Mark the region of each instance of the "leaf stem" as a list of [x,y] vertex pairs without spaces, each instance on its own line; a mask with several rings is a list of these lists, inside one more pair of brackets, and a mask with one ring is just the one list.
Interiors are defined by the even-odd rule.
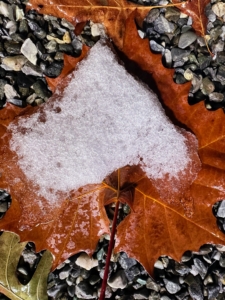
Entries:
[[100,296],[99,300],[104,300],[105,298],[105,292],[108,278],[110,261],[112,253],[114,246],[115,240],[115,236],[117,224],[118,213],[120,201],[117,199],[119,199],[120,189],[120,169],[118,169],[118,181],[117,198],[114,215],[113,220],[111,235],[109,244],[108,249],[106,261],[105,269],[102,283]]
[[170,7],[181,6],[181,5],[186,3],[188,1],[182,1],[184,2],[177,3],[173,3],[164,5],[152,6],[151,5],[151,9],[160,8],[166,7]]
[[115,238],[115,234],[117,225],[117,221],[119,206],[120,202],[118,201],[117,200],[116,204],[114,216],[113,221],[112,230],[109,244],[108,249],[107,255],[105,268],[103,280],[101,288],[101,292],[99,300],[104,300],[105,298],[105,292],[107,284],[108,275],[109,271],[109,268],[112,251],[114,247]]

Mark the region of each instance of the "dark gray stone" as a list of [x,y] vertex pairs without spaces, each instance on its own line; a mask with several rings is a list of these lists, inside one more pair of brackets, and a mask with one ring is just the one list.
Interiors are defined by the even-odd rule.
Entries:
[[22,33],[27,34],[29,29],[28,27],[28,23],[26,19],[22,19],[19,24],[19,32]]
[[128,282],[132,282],[136,276],[138,276],[140,273],[140,271],[138,267],[136,266],[131,267],[130,269],[124,270],[125,274],[127,278]]
[[93,290],[93,289],[87,282],[83,281],[80,282],[80,283],[75,286],[75,293],[78,298],[87,299],[94,299],[96,298],[96,294]]
[[137,264],[137,261],[135,259],[131,258],[130,259],[124,251],[119,257],[118,261],[122,268],[126,270],[131,268],[133,266]]
[[16,106],[21,107],[26,107],[26,101],[25,101],[21,99],[17,99],[13,98],[14,99],[9,99],[6,101]]
[[192,31],[188,31],[186,32],[181,34],[178,45],[179,48],[184,49],[186,48],[196,41],[197,37],[197,35]]
[[204,262],[198,258],[194,258],[194,264],[198,272],[202,279],[204,279],[206,275],[208,269],[207,268]]
[[0,213],[5,213],[8,209],[8,203],[6,202],[0,202]]
[[160,13],[159,9],[155,8],[157,9],[154,9],[150,10],[146,18],[145,17],[145,22],[151,25],[152,25],[155,20],[159,17],[159,13]]
[[74,52],[78,55],[80,55],[82,50],[83,45],[81,41],[77,38],[76,38],[74,39],[73,39],[71,43],[74,49]]
[[165,14],[165,18],[169,21],[171,21],[175,23],[177,22],[180,16],[180,11],[175,7],[168,7],[166,10]]
[[160,53],[164,52],[164,47],[157,43],[153,40],[150,40],[150,46],[151,50],[155,53]]
[[44,73],[45,75],[49,77],[54,78],[60,75],[62,71],[64,64],[64,62],[62,61],[54,61],[54,62],[49,65],[49,66],[45,68]]
[[74,30],[75,28],[73,24],[66,20],[67,19],[62,18],[61,23],[61,25],[71,30]]
[[184,264],[176,262],[175,263],[175,270],[178,274],[182,276],[186,275],[190,272],[190,268]]
[[219,262],[219,265],[223,268],[225,268],[225,256],[222,252]]
[[22,43],[11,41],[5,41],[4,43],[4,47],[8,54],[10,54],[14,55],[19,54],[21,53],[21,49]]
[[190,50],[186,50],[177,48],[174,48],[171,50],[172,60],[176,62],[176,61],[180,61],[181,60],[185,57],[189,57],[187,56],[189,55],[191,51]]
[[97,284],[100,280],[100,277],[96,274],[94,274],[90,276],[89,281],[90,284],[93,285]]
[[108,281],[108,285],[113,288],[120,289],[124,289],[127,285],[127,280],[124,270],[120,270],[118,271],[110,277]]
[[29,20],[28,23],[28,25],[33,32],[34,35],[39,39],[44,39],[46,37],[46,33],[36,22],[32,21]]
[[65,288],[66,290],[66,283],[60,283],[56,285],[55,285],[49,289],[47,291],[48,296],[54,298],[52,299],[56,299],[61,293]]
[[173,23],[168,21],[166,18],[161,15],[160,14],[159,18],[157,18],[154,22],[154,30],[160,34],[167,33],[173,33],[175,31],[176,27]]
[[54,53],[58,51],[59,46],[55,40],[52,40],[50,41],[44,45],[44,46],[48,53]]
[[59,44],[58,47],[59,51],[60,51],[69,55],[77,54],[74,52],[74,47],[70,44]]
[[36,95],[41,98],[45,100],[46,102],[51,95],[51,93],[47,88],[47,87],[42,80],[37,80],[32,86],[33,89]]
[[149,298],[149,294],[150,294],[149,290],[145,288],[141,288],[143,289],[139,289],[135,292],[134,293],[133,295],[134,299],[147,299]]
[[4,91],[4,87],[7,83],[7,81],[3,79],[0,79],[0,100],[3,100],[5,96]]
[[167,291],[171,294],[175,294],[179,291],[180,291],[181,288],[179,284],[175,282],[165,279],[164,280],[165,286]]
[[160,287],[150,276],[147,280],[146,284],[146,288],[149,289],[153,290],[157,292],[159,291]]
[[70,287],[69,285],[67,289],[68,293],[68,294],[70,297],[74,297],[75,293],[75,285],[71,285]]
[[80,267],[75,265],[74,267],[73,265],[73,269],[71,271],[71,273],[70,273],[73,278],[78,278],[76,277],[80,276],[81,271]]
[[198,300],[202,300],[204,299],[202,290],[200,284],[199,284],[195,282],[193,282],[188,288],[190,296],[193,298],[191,299]]
[[207,55],[207,56],[203,54],[199,54],[198,57],[198,61],[200,69],[203,70],[209,66],[212,60],[212,57]]
[[61,269],[63,270],[59,273],[59,277],[61,281],[62,280],[66,279],[69,275],[70,272],[72,268],[71,266],[67,264],[68,265],[66,265]]
[[220,102],[224,100],[224,95],[222,93],[212,92],[214,93],[209,94],[209,100],[212,101],[216,102]]
[[223,201],[220,201],[219,207],[217,213],[217,217],[225,218],[225,200],[221,200]]
[[217,73],[217,77],[218,79],[221,83],[225,83],[225,66],[220,66],[218,69]]
[[215,86],[211,80],[207,77],[206,77],[204,78],[203,79],[201,84],[201,88],[200,86],[202,92],[204,95],[208,95],[212,93],[215,89]]
[[207,286],[208,294],[208,300],[212,300],[217,299],[218,294],[219,296],[220,287],[216,285],[209,285]]

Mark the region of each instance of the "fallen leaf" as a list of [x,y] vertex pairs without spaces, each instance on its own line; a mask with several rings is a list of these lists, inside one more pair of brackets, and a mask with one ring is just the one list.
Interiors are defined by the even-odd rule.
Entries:
[[[150,54],[148,41],[140,39],[135,29],[135,24],[131,16],[128,20],[125,35],[123,51],[131,60],[135,62],[144,70],[150,73],[153,78],[162,98],[163,102],[173,113],[177,120],[186,126],[195,134],[198,139],[199,145],[199,154],[202,164],[202,168],[196,179],[190,186],[183,196],[178,194],[171,203],[170,199],[162,199],[155,189],[147,179],[143,178],[138,184],[136,190],[136,195],[133,208],[136,214],[131,213],[118,227],[118,238],[116,244],[116,251],[125,251],[130,257],[134,257],[143,264],[152,275],[154,260],[163,253],[169,255],[175,259],[179,260],[185,249],[196,250],[204,243],[210,242],[219,243],[224,243],[225,239],[224,235],[217,229],[216,221],[212,213],[212,205],[216,202],[224,198],[225,192],[224,180],[225,172],[225,164],[224,160],[225,146],[225,137],[224,114],[221,109],[215,112],[203,111],[204,107],[204,103],[199,103],[194,106],[189,106],[187,102],[187,96],[190,84],[178,85],[173,82],[173,71],[162,67],[154,67],[160,65],[161,55]],[[133,228],[137,228],[136,232]]]
[[[187,104],[187,95],[191,84],[178,85],[173,82],[173,70],[165,69],[161,64],[161,56],[152,54],[149,50],[149,44],[147,40],[141,40],[138,36],[134,21],[135,13],[133,7],[129,13],[123,28],[123,39],[116,37],[117,44],[123,45],[122,50],[127,57],[137,63],[141,68],[149,73],[160,93],[161,99],[177,120],[192,130],[199,139],[200,157],[203,163],[202,169],[194,183],[189,186],[182,194],[166,198],[165,193],[157,191],[151,181],[147,179],[138,167],[125,168],[121,170],[124,179],[119,183],[122,189],[125,183],[135,186],[135,195],[133,203],[133,213],[119,225],[116,246],[117,251],[125,251],[131,256],[139,260],[151,274],[154,260],[161,254],[168,254],[178,259],[186,249],[197,250],[201,244],[208,242],[223,243],[225,239],[222,233],[218,229],[211,211],[212,204],[224,197],[225,193],[223,186],[224,167],[219,165],[225,149],[216,147],[223,144],[223,115],[222,111],[201,113],[204,107],[201,103],[191,107]],[[4,166],[0,184],[12,193],[12,204],[4,219],[0,221],[1,228],[19,233],[22,240],[30,240],[35,242],[38,251],[44,248],[50,249],[55,255],[54,267],[71,255],[84,249],[89,255],[93,252],[100,236],[104,233],[109,233],[109,223],[103,206],[117,196],[115,183],[117,179],[114,173],[101,184],[86,186],[71,194],[69,198],[63,198],[58,206],[50,207],[45,199],[36,197],[36,187],[24,180],[24,176],[19,168],[15,166],[14,157],[8,150],[9,136],[3,136],[1,154]],[[3,119],[2,136],[6,127],[17,114],[9,104],[7,108],[11,115],[8,119],[0,114],[0,119]],[[36,110],[32,108],[23,110],[22,114],[31,114]],[[84,235],[84,231],[79,225],[84,221],[87,230]],[[90,12],[96,14],[97,5],[90,7]],[[66,7],[62,4],[61,9],[62,16],[68,16],[63,12]],[[50,8],[50,4],[45,4],[41,9]],[[13,181],[19,175],[21,182]],[[85,219],[83,211],[89,211]],[[210,125],[210,134],[205,132]],[[116,10],[121,12],[121,6]],[[113,1],[112,5],[119,5]],[[7,172],[7,181],[4,177]]]
[[19,243],[19,236],[13,233],[8,232],[4,232],[0,237],[0,255],[1,259],[0,280],[0,292],[12,300],[24,299],[35,300],[48,300],[47,289],[47,278],[51,268],[52,262],[52,255],[48,250],[44,252],[32,277],[30,281],[25,285],[21,284],[18,280],[16,273],[16,270],[21,254],[27,242]]
[[[201,36],[205,36],[206,32],[206,28],[208,20],[205,14],[206,5],[210,3],[210,0],[189,0],[185,2],[184,3],[183,5],[178,7],[182,12],[192,17],[193,21],[193,23],[192,27],[195,29],[196,33],[200,35]],[[175,3],[179,3],[181,1],[177,0],[172,1]]]

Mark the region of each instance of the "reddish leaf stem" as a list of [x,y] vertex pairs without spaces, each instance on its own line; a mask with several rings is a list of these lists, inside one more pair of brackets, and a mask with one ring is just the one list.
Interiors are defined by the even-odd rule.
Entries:
[[120,202],[118,201],[117,200],[115,210],[112,227],[111,235],[109,244],[108,249],[107,255],[105,268],[103,280],[101,288],[101,292],[99,300],[104,300],[105,298],[105,292],[107,284],[108,275],[109,271],[110,260],[113,248],[114,248],[115,236],[116,229],[117,225],[117,221],[119,206]]

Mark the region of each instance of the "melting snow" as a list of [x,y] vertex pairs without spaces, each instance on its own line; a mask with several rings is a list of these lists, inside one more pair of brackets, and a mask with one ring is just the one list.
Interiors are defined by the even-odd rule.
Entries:
[[144,85],[132,77],[117,60],[110,48],[102,42],[98,42],[91,50],[87,58],[80,63],[78,68],[71,76],[69,83],[61,96],[61,91],[56,91],[57,98],[62,98],[46,104],[44,110],[45,115],[40,111],[27,118],[21,117],[17,123],[9,126],[13,133],[10,146],[11,150],[15,151],[19,157],[18,164],[28,178],[37,184],[40,188],[39,193],[50,200],[55,198],[57,191],[67,192],[85,185],[100,182],[111,172],[128,164],[132,165],[140,164],[148,177],[155,179],[164,178],[165,174],[172,178],[178,178],[181,172],[185,172],[190,160],[185,138],[167,118],[155,94]]

